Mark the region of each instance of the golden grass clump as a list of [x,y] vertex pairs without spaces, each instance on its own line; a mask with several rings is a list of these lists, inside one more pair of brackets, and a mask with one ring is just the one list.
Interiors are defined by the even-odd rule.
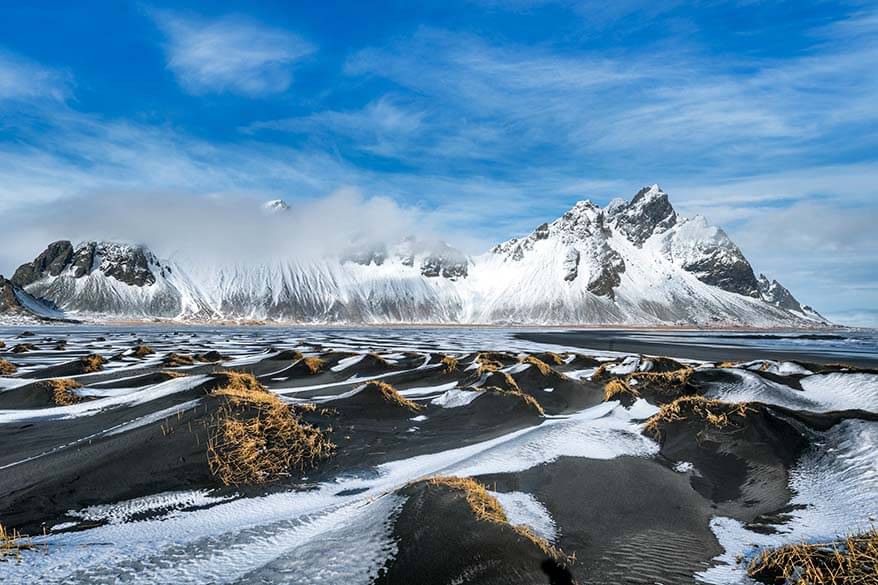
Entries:
[[537,535],[526,525],[512,525],[509,520],[502,506],[496,497],[492,496],[483,485],[471,478],[466,478],[447,476],[434,476],[427,480],[428,484],[443,487],[462,492],[472,512],[477,520],[510,526],[515,532],[537,546],[543,554],[565,564],[572,563],[573,558],[567,556],[559,549],[555,547],[544,538]]
[[634,379],[638,379],[653,383],[657,383],[666,387],[677,386],[682,386],[688,384],[694,372],[693,368],[687,366],[676,370],[665,372],[636,372],[629,374],[628,380]]
[[683,396],[661,407],[660,411],[646,421],[644,430],[657,438],[660,437],[660,429],[663,424],[684,420],[693,417],[702,419],[715,428],[724,429],[736,423],[734,418],[743,418],[752,410],[748,403],[730,403],[705,398],[701,396]]
[[36,349],[36,346],[30,343],[19,343],[14,346],[11,350],[12,353],[23,353],[31,351]]
[[0,342],[0,349],[4,349],[6,346],[5,342],[1,341]]
[[325,361],[321,358],[311,356],[313,357],[306,357],[302,360],[311,375],[315,375],[321,372],[325,366]]
[[523,364],[524,363],[530,364],[537,368],[541,374],[545,376],[550,374],[552,372],[552,368],[546,363],[542,360],[537,357],[532,355],[529,355],[520,360]]
[[719,368],[723,369],[730,368],[735,368],[736,366],[739,362],[732,361],[728,360],[726,360],[716,364],[716,367]]
[[311,410],[305,405],[289,406],[258,382],[252,374],[228,371],[222,374],[227,381],[224,385],[212,391],[211,395],[224,397],[229,400],[215,415],[208,443],[208,461],[211,473],[225,485],[255,485],[267,483],[289,476],[293,470],[304,468],[330,456],[335,448],[320,428],[303,422],[299,414]]
[[481,374],[497,371],[503,367],[503,363],[496,359],[495,360],[496,355],[486,352],[482,352],[477,354],[475,361],[478,365],[478,372]]
[[167,354],[163,360],[163,364],[167,367],[176,367],[194,365],[195,361],[193,356],[187,354],[183,354],[172,352]]
[[374,380],[366,383],[363,392],[378,392],[384,400],[391,403],[405,408],[415,412],[422,410],[422,406],[404,397],[391,385],[382,381]]
[[640,393],[627,382],[617,378],[613,378],[606,383],[604,387],[604,396],[606,401],[621,399],[622,397],[627,396],[635,398],[640,396]]
[[564,365],[565,361],[564,357],[554,352],[544,352],[542,355],[544,356],[545,360],[550,361],[556,365]]
[[3,359],[0,359],[0,376],[8,376],[14,374],[17,370],[17,366]]
[[224,396],[228,398],[235,404],[247,404],[264,403],[273,405],[284,404],[277,396],[266,389],[250,372],[224,371],[217,375],[224,381],[223,385],[210,391],[211,396]]
[[0,563],[10,557],[20,561],[21,552],[35,548],[32,542],[16,530],[9,530],[0,523]]
[[142,358],[155,353],[153,349],[146,345],[140,344],[135,347],[132,352],[132,355],[137,358]]
[[867,532],[842,538],[834,542],[824,543],[798,543],[764,551],[752,560],[747,570],[748,576],[769,583],[780,583],[818,585],[855,585],[871,583],[878,583],[878,530],[873,528]]
[[83,373],[95,373],[103,370],[103,366],[107,360],[98,354],[90,354],[80,358],[79,361],[83,368]]
[[520,390],[511,390],[502,388],[495,386],[491,386],[484,388],[484,391],[496,394],[512,396],[522,401],[529,407],[537,411],[542,416],[546,414],[541,404],[532,396]]
[[441,361],[445,373],[451,373],[457,370],[459,366],[459,360],[455,357],[448,355],[444,355]]
[[52,379],[47,381],[52,391],[52,400],[55,405],[60,406],[67,406],[79,403],[83,400],[74,390],[82,387],[79,383],[72,379],[68,378],[60,378],[58,379]]
[[604,378],[607,372],[607,364],[601,364],[597,367],[596,367],[591,377],[592,380],[600,380]]

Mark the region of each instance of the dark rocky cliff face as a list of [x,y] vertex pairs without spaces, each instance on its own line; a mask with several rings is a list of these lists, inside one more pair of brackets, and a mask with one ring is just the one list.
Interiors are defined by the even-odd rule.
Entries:
[[615,206],[612,210],[610,219],[615,222],[616,227],[627,236],[630,241],[639,247],[654,234],[663,232],[675,225],[677,221],[677,215],[667,196],[658,186],[643,187],[628,204]]
[[70,241],[58,241],[49,245],[34,261],[21,265],[16,271],[11,281],[17,286],[24,288],[44,278],[57,276],[69,269],[74,278],[81,278],[96,270],[101,270],[104,274],[131,286],[146,286],[154,284],[156,279],[151,266],[162,267],[143,247],[109,243],[85,242],[74,249]]
[[25,312],[20,302],[15,293],[14,284],[0,275],[0,314],[11,314]]
[[727,291],[756,298],[760,297],[758,286],[752,267],[742,255],[731,259],[717,254],[683,266],[686,270],[695,274],[698,279],[707,284],[712,285]]
[[[801,312],[805,309],[789,290],[784,287],[776,280],[769,280],[765,275],[760,274],[758,282],[760,292],[763,299],[767,302],[783,309]],[[807,308],[812,311],[814,309]]]
[[57,241],[50,244],[34,261],[21,265],[15,272],[11,280],[17,286],[24,287],[48,275],[57,276],[70,264],[74,251],[70,241]]

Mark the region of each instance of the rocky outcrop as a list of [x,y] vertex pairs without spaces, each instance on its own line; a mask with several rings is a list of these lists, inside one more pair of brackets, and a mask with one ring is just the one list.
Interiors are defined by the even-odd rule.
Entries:
[[25,312],[16,294],[14,284],[0,275],[0,314],[16,314]]
[[94,270],[99,270],[105,274],[131,286],[148,286],[154,284],[156,280],[152,271],[153,267],[161,271],[162,266],[151,253],[141,246],[104,242],[83,242],[74,249],[70,241],[59,241],[51,244],[32,262],[19,266],[11,281],[18,286],[24,288],[48,277],[57,277],[67,270],[73,278],[81,278],[89,274]]
[[57,276],[70,265],[74,251],[70,241],[56,241],[51,244],[31,262],[20,266],[15,272],[11,280],[16,286],[24,287],[46,276]]
[[667,194],[656,184],[639,190],[630,203],[616,202],[608,208],[610,219],[621,232],[625,234],[630,241],[639,247],[648,239],[654,235],[662,233],[675,225],[677,221],[677,215],[670,203]]

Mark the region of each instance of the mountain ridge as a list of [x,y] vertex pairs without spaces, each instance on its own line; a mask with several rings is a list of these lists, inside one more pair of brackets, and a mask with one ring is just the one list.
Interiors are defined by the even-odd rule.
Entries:
[[[541,224],[529,234],[502,242],[484,254],[469,257],[443,242],[429,242],[410,237],[394,243],[355,244],[338,256],[313,259],[292,257],[271,261],[206,266],[196,262],[181,263],[157,258],[146,246],[104,241],[55,241],[31,262],[20,265],[9,282],[19,290],[69,316],[99,319],[174,319],[208,321],[252,319],[304,323],[565,324],[814,326],[829,324],[815,310],[801,304],[778,282],[754,273],[749,261],[721,228],[709,225],[703,217],[686,218],[679,216],[658,184],[641,188],[630,201],[616,198],[603,208],[584,199],[554,221]],[[294,212],[283,200],[273,200],[262,207],[282,216]]]

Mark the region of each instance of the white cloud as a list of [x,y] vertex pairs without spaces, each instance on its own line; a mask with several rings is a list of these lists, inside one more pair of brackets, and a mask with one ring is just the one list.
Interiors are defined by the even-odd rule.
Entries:
[[174,73],[179,83],[187,92],[195,94],[228,92],[250,96],[278,93],[287,90],[293,81],[292,70],[295,63],[315,50],[311,44],[289,32],[264,26],[241,18],[229,16],[214,20],[209,20],[166,12],[155,13],[156,22],[166,36],[167,67]]
[[71,92],[72,78],[69,74],[63,71],[51,69],[4,51],[0,50],[0,99],[34,100],[45,99],[60,101],[68,98]]

